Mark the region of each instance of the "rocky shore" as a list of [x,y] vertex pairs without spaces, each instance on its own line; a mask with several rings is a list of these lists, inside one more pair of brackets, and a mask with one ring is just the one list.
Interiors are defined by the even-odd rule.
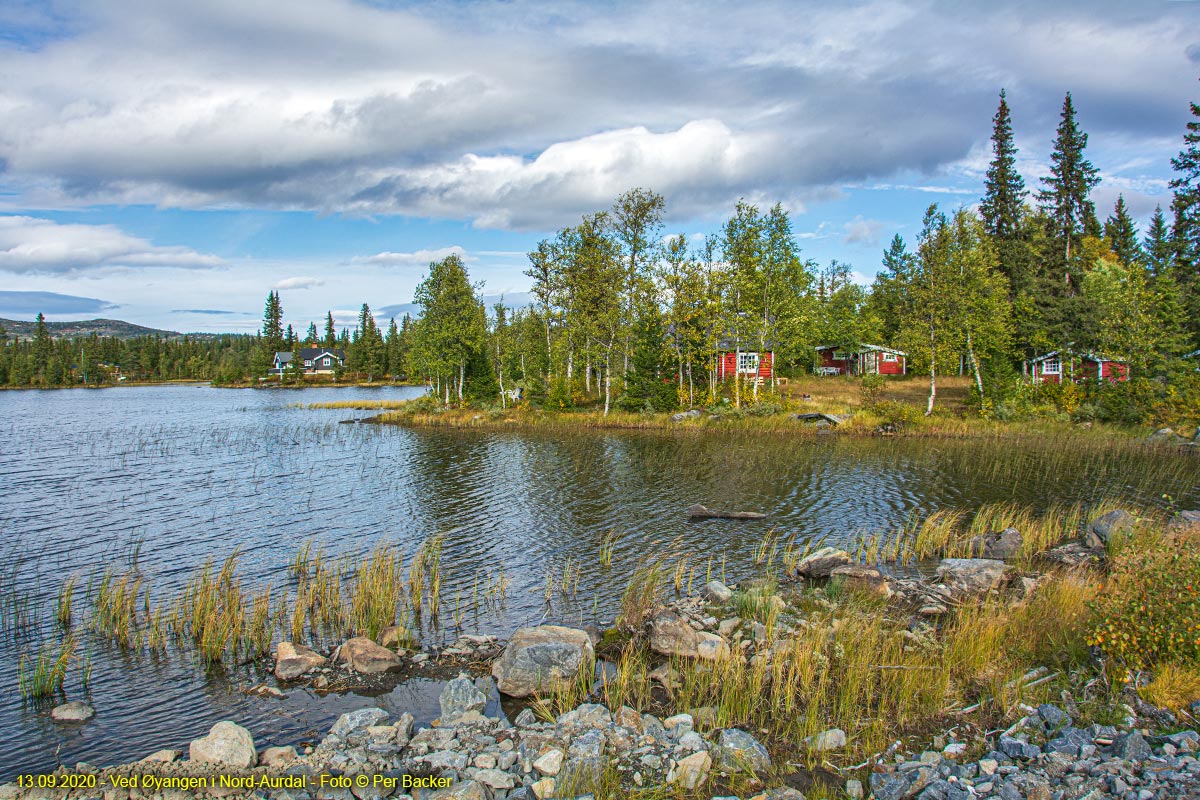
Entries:
[[[367,707],[341,715],[321,741],[309,747],[257,747],[251,732],[231,721],[220,722],[183,752],[165,749],[134,763],[106,769],[80,764],[32,786],[0,786],[0,799],[102,797],[106,800],[200,797],[256,797],[283,800],[450,800],[523,800],[630,796],[794,800],[807,797],[895,800],[1019,800],[1169,800],[1200,797],[1200,735],[1190,727],[1200,707],[1173,714],[1127,691],[1117,724],[1099,724],[1084,714],[1069,690],[1062,690],[1053,702],[1007,706],[1015,715],[988,729],[961,721],[959,708],[936,733],[904,737],[857,765],[841,757],[855,733],[831,727],[797,742],[778,742],[768,730],[723,723],[716,707],[671,708],[682,664],[762,663],[812,624],[795,595],[791,602],[762,580],[729,586],[711,580],[699,593],[650,608],[632,633],[659,662],[646,676],[667,714],[646,713],[624,705],[599,705],[605,682],[616,679],[604,657],[615,633],[547,625],[518,629],[506,643],[489,636],[464,636],[446,649],[414,651],[403,648],[403,632],[389,628],[376,640],[355,637],[326,654],[289,641],[277,646],[272,671],[282,686],[305,684],[327,692],[380,675],[456,664],[464,670],[441,691],[439,719],[419,730],[410,712],[393,719],[383,708]],[[904,637],[917,647],[953,609],[985,600],[1019,606],[1043,585],[1049,575],[1017,570],[1011,561],[1021,548],[1021,532],[1007,528],[970,541],[971,557],[942,559],[931,579],[900,579],[855,562],[847,552],[823,547],[788,566],[797,587],[837,582],[837,593],[869,598],[910,619]],[[1136,523],[1128,513],[1114,510],[1090,522],[1082,538],[1040,555],[1046,569],[1090,569],[1104,561],[1106,543]],[[513,698],[568,696],[574,688],[583,699],[559,714],[536,700],[512,717],[487,712],[497,694]],[[1041,668],[1018,679],[1017,696],[1057,677]],[[1183,512],[1173,525],[1200,526],[1200,514]],[[768,607],[770,626],[746,611],[761,602]],[[63,710],[75,724],[86,724],[87,713],[77,708]],[[809,593],[805,600],[826,608],[837,601]]]

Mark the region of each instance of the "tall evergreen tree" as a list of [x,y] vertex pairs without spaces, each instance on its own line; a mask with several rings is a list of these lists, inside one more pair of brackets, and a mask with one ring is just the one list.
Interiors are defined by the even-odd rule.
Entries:
[[304,347],[316,347],[319,343],[319,339],[315,323],[311,321],[304,340]]
[[1089,193],[1099,182],[1098,171],[1084,155],[1088,137],[1077,125],[1071,94],[1068,92],[1065,97],[1051,159],[1050,175],[1041,179],[1046,188],[1038,191],[1038,199],[1052,222],[1052,236],[1060,246],[1062,275],[1069,294],[1075,294],[1080,270],[1075,270],[1072,256],[1078,254],[1082,236],[1087,232],[1100,230]]
[[985,192],[980,208],[986,230],[993,237],[1005,239],[1016,238],[1020,233],[1020,220],[1027,191],[1022,177],[1016,167],[1017,149],[1014,145],[1010,111],[1006,99],[1005,91],[1001,89],[999,107],[993,118],[993,131],[992,135],[993,159],[989,166],[985,182]]
[[1200,104],[1193,102],[1190,106],[1193,119],[1187,123],[1183,150],[1170,162],[1177,175],[1170,183],[1175,192],[1172,208],[1174,215],[1172,231],[1175,277],[1187,299],[1187,314],[1193,343],[1200,343]]
[[1143,266],[1145,260],[1143,251],[1139,243],[1137,230],[1124,202],[1123,195],[1119,195],[1112,214],[1105,222],[1104,235],[1110,249],[1122,263],[1128,266]]
[[1157,206],[1151,220],[1143,248],[1151,273],[1156,276],[1162,275],[1170,269],[1173,263],[1174,247],[1168,226],[1161,206]]
[[321,345],[325,348],[335,348],[337,341],[337,336],[334,325],[334,321],[331,312],[327,311],[327,317],[325,322],[324,337]]

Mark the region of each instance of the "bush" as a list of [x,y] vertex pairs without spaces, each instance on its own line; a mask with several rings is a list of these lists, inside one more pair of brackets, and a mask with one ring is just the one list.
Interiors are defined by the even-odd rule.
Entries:
[[1143,531],[1114,554],[1111,573],[1103,593],[1092,606],[1094,616],[1087,641],[1131,668],[1145,668],[1164,662],[1200,663],[1200,532],[1164,534],[1160,531]]
[[860,384],[860,392],[863,404],[868,407],[877,402],[881,397],[886,381],[883,375],[876,374],[863,375]]
[[897,401],[879,401],[872,406],[871,410],[882,419],[884,425],[889,425],[897,429],[901,428],[916,421],[921,413],[916,408],[909,404]]

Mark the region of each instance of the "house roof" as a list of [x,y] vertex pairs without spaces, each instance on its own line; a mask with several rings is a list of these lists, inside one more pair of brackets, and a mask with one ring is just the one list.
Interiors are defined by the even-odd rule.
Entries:
[[[344,352],[339,348],[302,348],[297,351],[301,359],[306,360],[314,360],[326,354],[330,355],[344,361]],[[294,354],[290,351],[276,351],[275,358],[282,363],[290,363]]]
[[1200,349],[1198,349],[1184,355],[1183,358],[1191,358],[1195,357],[1200,356]]
[[1081,352],[1068,349],[1053,351],[1032,359],[1028,359],[1028,363],[1033,364],[1042,362],[1055,357],[1060,357],[1064,355],[1071,355],[1098,362],[1103,362],[1126,363],[1124,359],[1119,359],[1088,352]]
[[883,352],[906,357],[907,355],[904,351],[865,343],[857,343],[853,348],[849,348],[845,345],[821,345],[814,348],[819,351],[830,349],[850,349],[856,352]]

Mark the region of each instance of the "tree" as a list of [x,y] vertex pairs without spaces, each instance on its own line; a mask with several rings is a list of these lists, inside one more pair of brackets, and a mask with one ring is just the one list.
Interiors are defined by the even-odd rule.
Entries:
[[375,376],[384,374],[385,370],[384,360],[386,356],[382,337],[376,324],[368,304],[364,303],[361,308],[353,346],[349,354],[347,368],[353,372],[366,373],[368,382],[372,382]]
[[315,323],[311,322],[310,323],[303,343],[305,347],[317,347],[320,342],[317,330]]
[[1139,244],[1137,230],[1124,202],[1123,195],[1119,195],[1112,214],[1105,222],[1104,235],[1111,251],[1124,265],[1141,267],[1145,260],[1145,255]]
[[1145,375],[1158,348],[1159,340],[1158,323],[1154,315],[1153,297],[1146,284],[1144,270],[1139,266],[1132,266],[1113,258],[1100,258],[1085,277],[1083,287],[1083,296],[1098,312],[1098,328],[1094,345],[1099,352],[1107,356],[1126,360],[1130,366],[1131,375]]
[[328,311],[325,323],[324,338],[322,342],[322,346],[327,349],[331,349],[335,347],[337,342],[337,338],[332,313]]
[[[665,202],[662,196],[643,188],[635,188],[627,191],[617,198],[610,216],[613,233],[621,249],[621,257],[625,266],[625,292],[624,313],[627,326],[633,323],[640,293],[647,291],[649,282],[648,267],[654,261],[650,254],[658,239]],[[627,333],[625,344],[624,367],[623,372],[629,372],[629,337]]]
[[481,304],[470,281],[465,263],[454,253],[442,260],[430,264],[429,272],[414,292],[414,300],[423,309],[417,338],[430,375],[445,379],[445,399],[448,403],[451,385],[455,383],[458,400],[463,402],[468,361],[483,345],[485,333]]
[[951,323],[955,298],[950,289],[953,279],[953,270],[949,256],[950,242],[947,219],[934,203],[927,208],[918,240],[917,256],[908,289],[912,299],[911,309],[904,322],[902,340],[914,360],[927,362],[930,377],[926,416],[932,414],[936,400],[939,357],[948,347],[949,327]]
[[1026,193],[1024,181],[1016,167],[1017,149],[1014,144],[1010,112],[1006,99],[1005,90],[1000,91],[1000,103],[993,120],[992,146],[994,155],[987,171],[985,182],[985,193],[980,205],[980,211],[988,234],[999,239],[1013,239],[1021,234],[1020,222]]
[[51,368],[51,362],[53,355],[53,343],[45,322],[44,314],[39,312],[36,319],[32,350],[33,371],[41,384],[52,383]]
[[897,233],[883,255],[882,265],[884,270],[877,274],[867,301],[868,307],[879,323],[882,343],[890,345],[897,341],[904,318],[910,314],[908,307],[910,300],[906,290],[914,267],[914,256],[907,251],[905,242]]
[[1171,162],[1178,176],[1169,183],[1175,194],[1172,204],[1174,219],[1172,228],[1173,254],[1177,281],[1189,299],[1187,307],[1190,333],[1194,342],[1200,342],[1200,104],[1193,102],[1190,106],[1193,119],[1187,123],[1183,149]]
[[633,347],[631,355],[632,371],[627,382],[622,404],[625,409],[631,411],[669,411],[677,407],[678,395],[674,382],[664,373],[668,355],[664,346],[666,341],[662,314],[656,303],[643,300],[639,309],[632,339]]
[[1077,125],[1071,95],[1068,91],[1065,97],[1051,159],[1050,175],[1041,179],[1046,188],[1038,192],[1039,201],[1050,219],[1052,236],[1058,243],[1062,256],[1060,264],[1064,281],[1069,293],[1077,292],[1078,279],[1071,255],[1078,252],[1082,236],[1087,232],[1098,230],[1094,207],[1089,197],[1091,191],[1099,182],[1098,171],[1083,154],[1089,137]]
[[1157,276],[1163,274],[1173,266],[1174,246],[1161,206],[1156,206],[1144,243],[1143,248],[1151,274]]
[[252,370],[255,375],[265,374],[272,365],[275,353],[284,351],[284,334],[282,324],[283,314],[278,292],[271,290],[265,304],[263,320],[259,342],[252,364]]

